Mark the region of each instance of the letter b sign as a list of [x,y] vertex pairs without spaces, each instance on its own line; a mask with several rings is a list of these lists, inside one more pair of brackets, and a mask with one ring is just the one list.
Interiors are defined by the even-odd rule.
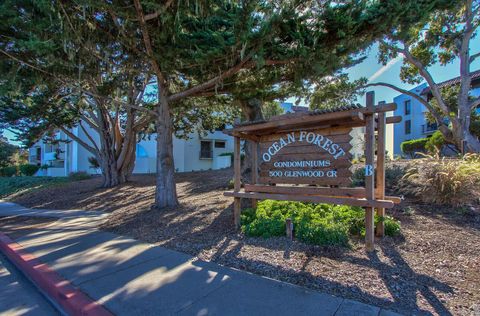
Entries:
[[366,165],[365,168],[365,176],[372,176],[374,174],[374,170],[372,165]]

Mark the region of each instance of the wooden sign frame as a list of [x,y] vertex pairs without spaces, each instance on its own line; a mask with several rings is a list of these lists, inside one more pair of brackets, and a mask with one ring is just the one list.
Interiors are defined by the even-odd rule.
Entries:
[[[266,199],[338,204],[363,207],[365,209],[366,245],[367,251],[372,251],[374,247],[374,217],[375,209],[379,216],[385,217],[385,209],[393,207],[395,203],[401,203],[400,197],[385,196],[385,160],[386,124],[399,123],[402,117],[386,117],[386,112],[396,110],[396,103],[374,105],[374,92],[368,92],[366,96],[366,107],[355,106],[342,108],[335,111],[324,111],[297,113],[280,115],[268,121],[256,122],[238,125],[224,132],[234,137],[234,186],[233,191],[227,191],[223,195],[234,197],[234,221],[236,228],[240,227],[241,198],[251,199],[254,208],[258,200]],[[265,136],[304,130],[332,129],[339,127],[346,127],[350,128],[365,127],[365,187],[340,187],[334,184],[322,187],[314,186],[284,186],[273,184],[259,183],[259,143]],[[243,191],[241,187],[241,139],[251,141],[252,172],[251,183],[245,183]],[[384,236],[384,224],[381,220],[377,225],[376,232],[379,237]]]

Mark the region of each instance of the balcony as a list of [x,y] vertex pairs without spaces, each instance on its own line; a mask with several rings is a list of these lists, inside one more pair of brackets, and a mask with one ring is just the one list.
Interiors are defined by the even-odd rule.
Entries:
[[47,161],[53,161],[58,160],[62,161],[64,160],[64,156],[63,153],[53,152],[46,152],[44,155],[44,160]]
[[422,134],[427,134],[425,135],[433,134],[438,128],[437,124],[435,123],[427,123],[422,125]]
[[35,164],[40,163],[41,160],[39,156],[35,155],[30,155],[29,158],[29,163],[31,164]]

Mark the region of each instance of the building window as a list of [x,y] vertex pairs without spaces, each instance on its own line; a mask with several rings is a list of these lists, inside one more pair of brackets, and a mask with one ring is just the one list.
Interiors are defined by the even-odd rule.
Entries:
[[411,120],[406,120],[405,123],[405,134],[410,134],[411,132]]
[[136,157],[143,158],[149,157],[148,156],[148,154],[144,147],[138,144],[136,146]]
[[405,108],[405,115],[409,115],[411,112],[411,100],[407,100],[404,102]]
[[226,146],[226,142],[224,141],[215,141],[215,148],[225,148]]
[[212,141],[201,141],[200,155],[200,159],[211,159],[213,158],[213,154]]

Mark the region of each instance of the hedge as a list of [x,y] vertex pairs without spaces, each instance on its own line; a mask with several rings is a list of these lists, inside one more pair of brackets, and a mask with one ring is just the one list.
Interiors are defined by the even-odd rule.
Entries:
[[428,138],[419,138],[421,139],[416,139],[403,142],[402,142],[400,146],[403,153],[412,156],[410,157],[414,157],[415,153],[418,152],[425,152],[426,150],[425,146],[428,140]]

